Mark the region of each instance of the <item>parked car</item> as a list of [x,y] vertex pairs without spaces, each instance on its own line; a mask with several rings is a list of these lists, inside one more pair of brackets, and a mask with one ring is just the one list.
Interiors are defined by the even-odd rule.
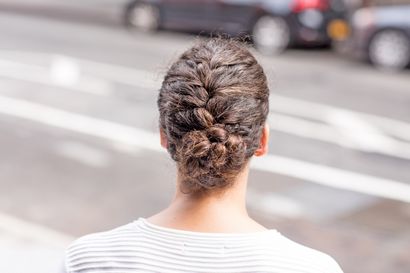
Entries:
[[410,4],[403,4],[399,5],[384,5],[361,8],[355,11],[351,18],[351,35],[345,42],[349,51],[356,57],[369,60],[372,64],[378,67],[397,70],[402,69],[410,64]]
[[266,53],[273,53],[278,52],[290,45],[330,45],[329,29],[333,29],[332,24],[343,24],[344,12],[344,6],[342,0],[134,0],[127,6],[124,18],[127,25],[146,31],[153,31],[159,29],[174,29],[197,32],[220,33],[225,33],[233,35],[249,35],[258,49]]

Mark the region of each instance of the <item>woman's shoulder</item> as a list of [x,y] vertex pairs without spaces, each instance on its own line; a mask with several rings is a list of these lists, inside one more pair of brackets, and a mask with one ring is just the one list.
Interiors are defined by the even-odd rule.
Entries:
[[339,265],[333,257],[326,253],[299,243],[281,234],[279,241],[278,246],[281,252],[281,256],[284,256],[284,258],[293,260],[299,264],[306,267],[306,272],[314,272],[337,273],[343,273],[343,272]]
[[112,249],[117,249],[118,247],[125,246],[132,240],[132,237],[137,235],[134,226],[134,222],[125,224],[106,231],[91,233],[83,236],[76,239],[66,248],[64,260],[65,262],[65,269],[66,273],[78,272],[82,272],[82,267],[88,264],[95,264],[106,259],[107,256],[110,256]]
[[126,237],[131,235],[135,230],[134,226],[134,222],[131,222],[108,230],[87,234],[76,239],[69,245],[68,250],[77,248],[81,246],[85,246],[89,244],[94,244],[101,243],[106,241],[108,242],[114,237],[118,239],[122,237]]

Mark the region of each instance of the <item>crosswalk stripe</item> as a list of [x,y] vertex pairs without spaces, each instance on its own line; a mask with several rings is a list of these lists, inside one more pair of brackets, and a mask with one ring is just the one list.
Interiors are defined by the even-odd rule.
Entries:
[[[33,121],[48,125],[121,143],[128,145],[160,152],[164,152],[159,143],[159,135],[155,133],[140,129],[100,119],[90,117],[27,101],[0,96],[0,113]],[[410,185],[403,182],[373,176],[311,163],[279,156],[269,155],[252,161],[252,168],[269,172],[276,173],[332,187],[396,200],[410,203]]]
[[[410,141],[410,124],[401,121],[312,102],[271,94],[270,102],[271,112],[270,126],[272,130],[307,138],[317,140],[368,153],[375,153],[410,160],[410,143],[398,140],[397,138]],[[146,89],[159,89],[159,74],[156,78],[152,73],[142,70],[61,56],[49,56],[52,64],[49,68],[38,65],[28,64],[8,60],[0,59],[0,76],[11,78],[17,80],[29,81],[52,86],[59,88],[73,90],[106,96],[115,91],[110,85],[111,80]],[[76,75],[86,67],[94,75]],[[61,75],[73,75],[71,77]]]

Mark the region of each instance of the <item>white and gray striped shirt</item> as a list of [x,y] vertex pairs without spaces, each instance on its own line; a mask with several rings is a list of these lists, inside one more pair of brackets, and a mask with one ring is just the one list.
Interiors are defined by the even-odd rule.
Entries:
[[294,242],[273,229],[265,231],[249,233],[211,233],[187,231],[168,228],[155,225],[141,217],[136,221],[109,231],[87,235],[76,240],[67,250],[65,261],[66,273],[133,273],[137,272],[146,273],[194,273],[254,273],[258,272],[285,273],[343,273],[336,262],[330,256]]

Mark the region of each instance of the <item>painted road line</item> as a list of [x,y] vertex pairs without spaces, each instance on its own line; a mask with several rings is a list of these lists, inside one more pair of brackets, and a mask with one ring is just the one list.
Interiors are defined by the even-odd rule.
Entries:
[[106,80],[99,78],[85,75],[80,71],[80,67],[74,62],[67,58],[65,59],[60,57],[55,59],[48,68],[35,65],[30,65],[13,62],[15,61],[0,60],[0,77],[1,77],[44,85],[57,87],[59,88],[105,96],[111,94],[113,89],[112,84]]
[[[347,120],[351,120],[355,124],[359,119],[363,123],[367,122],[367,126],[380,127],[382,131],[404,140],[410,142],[410,124],[406,122],[384,117],[365,113],[313,102],[309,102],[302,100],[283,96],[272,93],[270,96],[270,106],[272,110],[290,115],[295,115],[304,118],[313,119],[337,128],[340,124],[334,122],[336,114],[339,119],[343,117]],[[159,90],[163,74],[154,75],[150,75],[147,71],[131,68],[126,68],[119,66],[110,65],[92,61],[78,60],[79,63],[85,66],[91,67],[93,71],[105,71],[99,75],[107,77],[112,80],[132,85],[141,88],[149,88]]]
[[255,191],[250,188],[247,191],[247,203],[250,208],[258,211],[265,214],[270,215],[276,215],[288,218],[297,218],[306,217],[307,213],[303,204],[292,198],[287,197],[273,192],[261,192]]
[[66,158],[71,160],[76,161],[85,165],[96,168],[103,168],[109,166],[110,162],[109,156],[104,150],[93,147],[80,142],[70,141],[60,142],[53,147],[56,153]]
[[[4,97],[0,97],[0,113],[33,121],[52,126],[73,131],[79,133],[102,138],[108,140],[159,152],[164,152],[164,149],[160,146],[158,134],[109,121],[94,118],[42,105],[21,100]],[[278,156],[270,155],[253,160],[252,168],[272,173],[285,175],[331,187],[392,199],[405,202],[410,202],[410,186],[404,182],[397,181],[330,167],[326,166]]]
[[270,128],[272,130],[310,139],[322,141],[327,143],[336,144],[343,147],[369,153],[376,153],[386,155],[403,159],[410,160],[410,144],[402,142],[388,136],[366,123],[360,122],[354,122],[354,119],[350,120],[343,119],[339,127],[335,127],[325,124],[285,115],[271,112],[268,119]]
[[160,72],[156,73],[138,69],[104,63],[81,59],[75,59],[82,67],[86,68],[95,75],[117,82],[146,89],[159,90],[165,71]]
[[[410,159],[410,144],[392,137],[388,134],[410,141],[410,125],[404,122],[339,108],[271,94],[270,106],[273,111],[270,115],[270,121],[271,129],[277,131],[334,144],[347,148],[365,152],[376,153],[408,160]],[[78,91],[90,92],[107,95],[110,91],[102,83],[108,80],[150,89],[160,88],[152,73],[136,69],[84,60],[64,56],[54,55],[50,56],[51,68],[43,69],[51,72],[52,78],[49,74],[22,73],[20,68],[29,69],[30,65],[9,61],[0,61],[16,69],[0,70],[0,75],[13,77],[17,79],[28,80],[62,87],[75,88],[79,78],[92,79],[96,77],[103,77],[100,88],[96,85],[78,84]],[[93,76],[80,76],[80,73],[93,73]],[[319,121],[315,123],[305,119],[307,118]],[[33,65],[33,69],[39,70],[38,65]],[[280,113],[288,114],[294,116],[286,116]]]
[[[279,95],[272,93],[270,96],[270,106],[272,110],[291,115],[295,115],[304,118],[313,119],[336,127],[340,124],[334,123],[334,115],[346,116],[346,119],[353,117],[373,125],[375,127],[379,127],[385,132],[404,140],[410,142],[410,123],[385,117],[347,109],[314,102],[310,102],[303,100]],[[81,65],[85,67],[89,67],[91,71],[99,71],[101,76],[106,77],[111,80],[121,82],[143,88],[159,89],[165,71],[159,71],[155,74],[145,70],[87,60],[73,58]]]
[[35,121],[48,125],[65,129],[84,134],[131,145],[157,151],[163,151],[159,143],[159,136],[154,133],[124,125],[79,114],[73,113],[55,108],[21,100],[4,97],[0,97],[0,113]]
[[329,105],[292,98],[279,95],[271,94],[270,99],[270,108],[278,112],[296,116],[308,118],[332,125],[334,122],[334,114],[339,115],[353,116],[368,122],[374,126],[381,128],[386,133],[404,140],[410,142],[410,123],[389,118],[361,112],[346,109]]
[[[337,128],[341,124],[333,122],[336,114],[340,118],[345,115],[345,119],[354,118],[353,123],[360,119],[362,123],[366,122],[374,127],[380,127],[382,131],[407,141],[410,142],[410,124],[406,122],[384,117],[365,113],[313,102],[309,102],[302,100],[283,96],[272,93],[270,96],[270,106],[272,110],[290,115],[295,115],[302,118],[313,119]],[[162,79],[163,73],[151,74],[144,70],[97,62],[77,59],[78,63],[91,69],[91,71],[101,71],[100,75],[106,77],[111,80],[121,82],[141,88],[149,88],[159,90]]]
[[20,238],[28,239],[37,241],[42,244],[52,247],[65,248],[68,244],[74,240],[74,238],[68,235],[54,230],[47,227],[23,220],[6,214],[0,213],[0,232],[5,232],[11,234]]
[[[60,78],[73,78],[73,75],[80,76],[80,74],[88,76],[88,80],[97,78],[120,83],[146,89],[159,89],[163,77],[163,73],[159,73],[156,75],[152,72],[122,66],[118,66],[86,60],[70,57],[65,55],[51,54],[44,55],[50,61],[46,64],[41,65],[37,64],[30,64],[20,61],[5,59],[0,59],[0,75],[6,77],[10,77],[24,80],[24,74],[21,69],[30,70],[36,73],[42,73],[40,77],[45,77],[58,83]],[[89,92],[87,89],[80,88],[80,91]],[[11,68],[13,72],[8,71],[7,68]],[[37,80],[30,77],[27,80]],[[98,91],[93,91],[93,93],[99,94]],[[51,73],[52,78],[49,78]]]
[[399,181],[377,177],[369,175],[335,168],[323,165],[316,164],[284,157],[269,155],[262,158],[254,158],[250,165],[254,169],[283,175],[335,188],[386,198],[410,203],[410,185]]
[[[390,118],[347,109],[316,102],[311,102],[304,100],[288,97],[272,93],[270,96],[270,106],[272,110],[282,113],[316,120],[325,123],[332,124],[332,116],[336,113],[359,117],[377,126],[379,126],[386,132],[399,138],[410,142],[410,123]],[[120,82],[142,88],[159,89],[164,71],[159,71],[156,74],[148,71],[119,65],[110,64],[94,61],[59,55],[34,53],[28,52],[14,52],[15,54],[19,53],[29,59],[40,55],[44,58],[49,58],[51,63],[56,59],[63,57],[68,58],[75,62],[85,71],[96,72],[101,76],[105,77],[109,80]],[[27,64],[21,62],[2,59],[0,62],[14,63],[15,65],[19,65],[27,66]]]

